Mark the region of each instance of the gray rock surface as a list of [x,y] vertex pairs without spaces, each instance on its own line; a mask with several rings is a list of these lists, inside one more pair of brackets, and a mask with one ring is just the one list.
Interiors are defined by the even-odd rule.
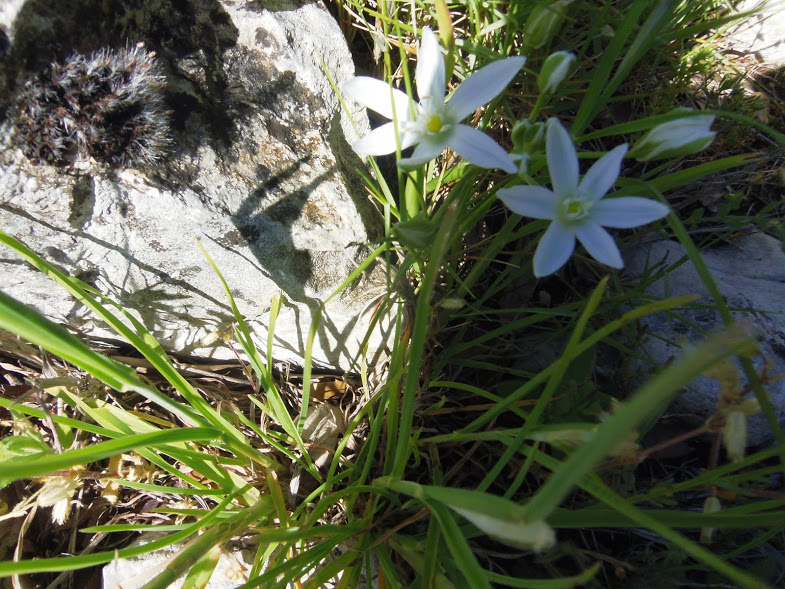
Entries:
[[[286,299],[275,327],[276,359],[301,363],[313,314],[369,253],[368,244],[380,236],[380,221],[356,172],[363,164],[348,147],[355,136],[325,74],[325,69],[337,83],[355,74],[350,54],[335,20],[316,3],[195,0],[186,9],[171,0],[85,0],[73,4],[50,0],[3,2],[0,28],[10,41],[10,50],[0,57],[0,106],[5,115],[0,128],[0,226],[52,262],[92,284],[133,312],[169,351],[225,358],[233,353],[214,336],[231,328],[233,318],[221,285],[195,243],[198,237],[222,272],[262,348],[266,346],[270,300],[281,291]],[[77,151],[69,162],[35,162],[23,154],[30,138],[20,140],[18,108],[25,81],[47,76],[47,64],[80,53],[88,58],[100,49],[122,50],[141,42],[154,54],[166,82],[163,92],[172,139],[166,152],[128,166],[113,166]],[[326,305],[314,346],[315,364],[349,369],[368,327],[375,297],[382,291],[383,281],[373,272]],[[0,254],[0,284],[4,292],[89,336],[109,337],[113,334],[55,285],[4,249]],[[370,357],[382,348],[382,336],[377,332],[370,344]],[[354,113],[361,130],[368,128],[364,114]]]
[[[785,255],[778,240],[765,234],[757,233],[742,237],[737,241],[720,245],[704,252],[703,257],[736,321],[747,325],[760,334],[760,355],[753,360],[759,371],[768,363],[768,375],[785,374]],[[647,292],[657,297],[676,296],[695,293],[701,296],[695,304],[707,306],[679,312],[680,319],[664,313],[657,313],[642,320],[650,335],[642,351],[654,365],[661,366],[669,360],[682,354],[682,348],[722,329],[722,322],[717,312],[710,308],[713,303],[691,262],[687,261],[650,287]],[[697,426],[715,412],[719,388],[718,381],[704,376],[695,380],[689,389],[676,399],[669,410]],[[627,256],[626,272],[638,276],[663,261],[666,268],[680,261],[687,254],[681,244],[673,241],[658,241]],[[773,435],[763,415],[759,414],[748,420],[748,445],[753,446],[768,442]],[[785,378],[764,386],[781,420],[785,410]]]
[[736,10],[740,12],[753,11],[752,15],[723,35],[724,41],[729,48],[741,54],[754,54],[760,62],[780,66],[785,65],[785,0],[743,0],[736,5]]
[[[102,589],[139,589],[163,571],[171,560],[189,544],[184,542],[131,558],[117,559],[102,569]],[[228,547],[220,552],[217,564],[205,589],[232,589],[245,585],[248,580],[254,557],[253,550]],[[367,580],[364,572],[361,576],[359,588],[374,588],[378,586],[378,560],[371,554],[371,579]],[[141,546],[166,535],[162,533],[147,532],[130,546]],[[333,554],[323,562],[326,563],[349,550],[348,546],[340,545],[335,547]],[[342,575],[338,574],[336,578],[323,585],[322,589],[332,589],[338,585]],[[180,589],[185,579],[185,575],[169,585],[168,589]]]
[[[188,543],[180,543],[132,558],[117,559],[102,569],[102,589],[139,589],[166,569],[167,565]],[[228,549],[221,552],[217,564],[205,589],[233,589],[246,583],[253,559],[253,552]],[[144,535],[130,546],[141,546],[166,535],[152,532]],[[180,589],[185,579],[185,575],[169,585],[169,589]]]

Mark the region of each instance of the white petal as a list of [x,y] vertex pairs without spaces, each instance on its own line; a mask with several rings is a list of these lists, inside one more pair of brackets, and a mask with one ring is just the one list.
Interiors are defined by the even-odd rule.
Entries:
[[593,164],[581,181],[578,189],[581,194],[587,196],[591,201],[596,201],[602,198],[610,189],[615,183],[619,175],[622,160],[628,149],[627,144],[623,144],[616,147]]
[[408,158],[403,158],[399,160],[398,165],[402,168],[406,168],[415,167],[426,163],[434,159],[440,155],[446,146],[439,143],[421,142],[415,149],[411,156]]
[[572,194],[576,192],[578,185],[579,168],[577,154],[575,147],[569,135],[558,119],[552,118],[547,121],[546,149],[548,166],[554,191],[558,195]]
[[511,57],[492,62],[473,73],[460,84],[447,102],[447,106],[451,119],[457,122],[462,120],[502,92],[526,62],[526,57]]
[[594,204],[591,211],[591,220],[603,226],[617,228],[631,228],[650,223],[666,216],[671,211],[667,206],[654,200],[640,197],[621,197],[604,199]]
[[538,186],[516,186],[498,190],[497,197],[512,211],[520,215],[540,219],[552,219],[556,218],[559,201],[555,194],[546,188]]
[[598,224],[590,221],[574,227],[575,234],[591,256],[600,262],[608,266],[619,269],[623,267],[623,261],[619,250],[610,234]]
[[399,90],[393,88],[387,83],[377,79],[368,77],[356,77],[340,84],[340,90],[345,96],[388,118],[393,120],[393,102],[395,106],[395,112],[399,121],[411,120],[410,112],[409,99],[407,95]]
[[533,259],[533,266],[535,277],[541,277],[546,276],[555,272],[565,264],[574,250],[575,238],[573,233],[557,222],[553,222],[545,232],[539,243]]
[[415,79],[420,102],[428,98],[443,103],[444,99],[446,79],[444,58],[437,38],[430,28],[426,27],[422,31],[421,41],[417,56],[416,75]]
[[[395,126],[391,121],[375,129],[352,145],[353,150],[361,155],[367,155],[374,156],[390,154],[396,151],[396,141]],[[402,149],[406,147],[402,143]]]
[[518,168],[503,148],[490,137],[482,132],[466,125],[457,125],[449,134],[447,138],[447,144],[459,155],[473,164],[483,168],[499,168],[510,174],[516,173]]

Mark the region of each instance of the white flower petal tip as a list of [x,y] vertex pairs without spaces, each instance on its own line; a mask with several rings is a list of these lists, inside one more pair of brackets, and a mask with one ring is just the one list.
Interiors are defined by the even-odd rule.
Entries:
[[565,265],[574,250],[575,240],[575,234],[557,222],[553,222],[544,233],[535,252],[533,260],[533,270],[536,277],[544,277],[554,273]]
[[453,93],[447,103],[447,109],[455,120],[462,120],[487,103],[502,92],[525,64],[526,58],[522,56],[501,59],[490,63],[472,73]]
[[593,219],[602,226],[616,228],[631,228],[650,223],[663,218],[670,213],[669,207],[656,201],[640,197],[622,197],[601,200],[593,206]]
[[444,101],[446,78],[444,58],[441,51],[437,37],[427,26],[422,32],[420,45],[417,56],[416,77],[416,84],[419,96],[421,101],[426,98],[434,101],[439,100]]
[[626,153],[628,148],[627,144],[623,144],[616,147],[601,158],[589,169],[579,185],[578,191],[595,201],[601,199],[614,185],[620,173],[622,161]]
[[424,147],[398,163],[405,168],[423,164],[435,158],[448,146],[470,162],[480,167],[501,169],[510,174],[517,174],[518,166],[500,146],[489,137],[480,132],[461,124],[462,120],[502,92],[526,62],[526,57],[513,57],[497,60],[477,70],[459,85],[449,100],[445,101],[446,82],[444,57],[436,35],[430,28],[423,28],[418,54],[415,80],[420,102],[412,104],[407,95],[382,81],[364,77],[358,77],[341,83],[338,88],[348,98],[354,100],[396,122],[398,126],[397,135],[384,125],[376,129],[352,146],[361,155],[381,155],[416,145]]
[[627,150],[627,144],[617,146],[594,164],[580,182],[576,150],[567,132],[558,120],[552,118],[546,125],[546,150],[553,187],[552,191],[540,186],[517,186],[498,190],[497,195],[513,212],[530,217],[552,221],[541,239],[534,256],[533,269],[536,277],[544,277],[557,271],[565,264],[574,251],[576,237],[592,257],[610,267],[619,269],[623,267],[622,257],[612,237],[603,227],[630,228],[650,223],[666,216],[670,211],[669,207],[654,200],[638,197],[603,198],[616,182],[620,172],[621,163]]
[[483,168],[499,168],[511,174],[516,173],[518,168],[509,156],[492,138],[478,130],[465,125],[458,125],[448,143],[449,147],[466,160],[473,164]]
[[583,245],[589,254],[598,261],[612,268],[619,269],[623,268],[623,262],[620,251],[613,239],[607,231],[598,224],[594,222],[589,222],[576,226],[574,229],[576,236]]
[[498,190],[497,197],[511,210],[517,214],[538,219],[546,219],[551,220],[556,219],[558,200],[552,191],[540,186],[516,186]]
[[390,119],[394,119],[393,110],[395,108],[395,116],[399,122],[410,120],[409,100],[407,95],[401,91],[393,88],[383,81],[368,77],[361,76],[342,82],[338,87],[344,96]]

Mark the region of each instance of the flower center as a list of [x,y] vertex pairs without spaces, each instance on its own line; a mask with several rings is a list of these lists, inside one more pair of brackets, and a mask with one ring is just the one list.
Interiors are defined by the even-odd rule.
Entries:
[[441,118],[437,115],[433,115],[429,117],[429,118],[425,126],[428,131],[433,133],[437,133],[441,131],[444,125],[444,123]]
[[576,195],[572,195],[564,198],[560,205],[560,217],[562,222],[566,224],[573,224],[582,220],[589,216],[593,202]]

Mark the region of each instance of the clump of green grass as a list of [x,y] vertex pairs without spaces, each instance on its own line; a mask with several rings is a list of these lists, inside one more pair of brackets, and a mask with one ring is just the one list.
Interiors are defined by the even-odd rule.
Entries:
[[[375,383],[361,357],[357,359],[360,401],[350,413],[338,446],[325,451],[305,436],[313,376],[307,361],[295,395],[287,395],[273,369],[271,341],[280,298],[272,302],[270,342],[254,343],[224,281],[236,318],[235,340],[242,353],[252,405],[210,399],[182,374],[142,325],[109,298],[53,267],[12,236],[0,233],[0,242],[53,279],[124,337],[164,379],[156,387],[127,366],[102,355],[20,303],[0,293],[0,327],[74,365],[113,390],[111,402],[69,378],[38,378],[28,384],[45,402],[1,400],[16,427],[1,443],[0,481],[30,480],[56,473],[77,483],[60,488],[66,504],[91,471],[118,488],[137,489],[163,498],[166,525],[109,523],[80,529],[85,534],[163,531],[169,535],[142,547],[0,563],[2,576],[71,571],[190,539],[169,568],[145,587],[163,587],[185,573],[196,587],[215,567],[215,547],[243,537],[257,548],[245,587],[362,586],[375,576],[386,587],[599,587],[648,582],[663,585],[726,583],[747,587],[775,586],[784,572],[770,565],[766,550],[782,550],[785,512],[775,478],[783,476],[785,443],[762,380],[751,365],[753,338],[736,327],[692,236],[698,227],[720,232],[750,223],[768,227],[783,211],[776,200],[747,214],[734,196],[708,217],[678,206],[678,197],[707,178],[726,175],[750,163],[750,153],[711,153],[660,162],[626,163],[616,193],[671,202],[676,211],[651,229],[658,236],[681,241],[727,327],[635,388],[614,369],[635,354],[629,334],[642,316],[690,307],[692,296],[654,300],[645,290],[667,267],[636,282],[578,252],[561,273],[535,281],[531,261],[546,222],[526,220],[504,209],[496,191],[521,183],[550,186],[545,153],[534,150],[525,174],[513,175],[479,169],[448,152],[422,167],[385,174],[372,158],[368,185],[384,218],[386,236],[345,285],[374,263],[385,263],[390,286],[375,315],[391,317],[397,333],[382,380]],[[526,53],[528,62],[509,87],[468,121],[509,149],[515,146],[511,133],[518,121],[542,122],[555,116],[568,126],[584,160],[593,160],[622,142],[638,140],[647,130],[681,116],[669,112],[683,101],[696,74],[708,73],[707,46],[694,44],[736,17],[716,2],[576,1],[559,3],[411,4],[351,1],[340,5],[345,30],[357,23],[383,78],[413,94],[415,32],[428,25],[439,33],[451,82],[458,82],[495,59]],[[683,386],[736,356],[756,400],[729,393],[705,426],[644,447],[641,441]],[[777,438],[774,446],[744,457],[740,415],[758,403]],[[701,435],[711,435],[717,444],[690,470],[652,457],[654,453]],[[535,81],[546,58],[557,49],[574,52],[576,69],[547,97]],[[721,133],[730,122],[753,127],[783,147],[783,134],[735,110],[712,109]],[[159,476],[136,481],[110,476],[128,468],[122,460],[149,465]],[[122,403],[123,394],[143,398],[152,411],[138,411]],[[631,245],[645,236],[639,230],[620,234]],[[175,505],[193,496],[199,507]],[[57,399],[58,410],[48,410],[48,399]]]

